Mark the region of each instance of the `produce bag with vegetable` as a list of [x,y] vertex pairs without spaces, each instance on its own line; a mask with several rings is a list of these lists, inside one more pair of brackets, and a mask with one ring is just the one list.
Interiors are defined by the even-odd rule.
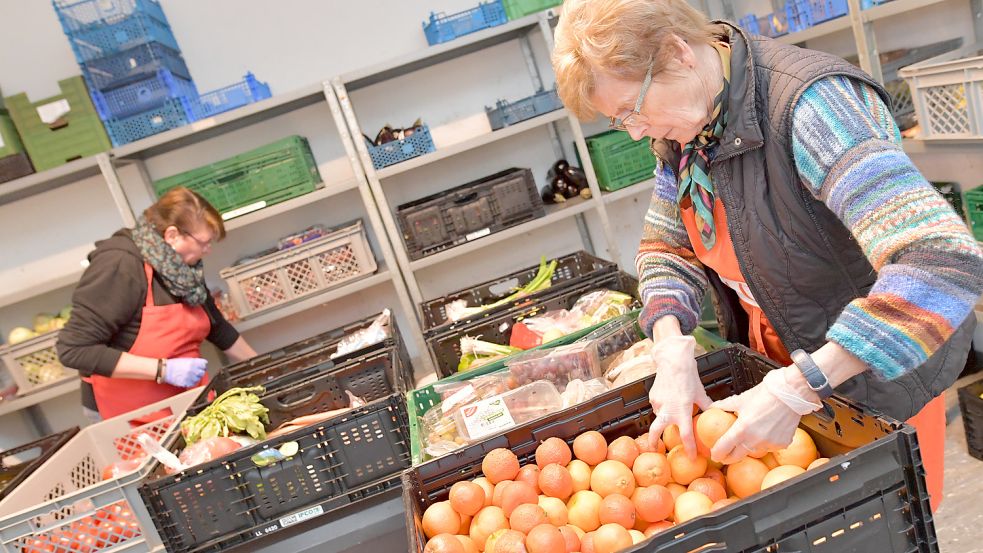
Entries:
[[549,288],[552,282],[552,277],[557,267],[557,260],[553,260],[547,263],[545,257],[541,257],[538,272],[530,282],[520,288],[516,289],[513,293],[493,303],[474,307],[469,307],[464,299],[455,300],[445,305],[445,311],[449,322],[458,321],[499,306],[504,305],[528,295]]
[[181,430],[187,444],[193,444],[203,439],[221,436],[226,437],[236,434],[246,434],[255,439],[265,439],[266,435],[265,424],[269,424],[268,409],[260,403],[259,395],[266,390],[261,386],[246,388],[233,388],[220,395],[208,406],[195,416],[190,417],[181,423]]
[[355,332],[342,338],[339,342],[335,352],[329,357],[332,359],[351,353],[372,345],[382,342],[390,337],[389,325],[390,327],[391,312],[387,307],[382,313],[373,320],[369,327]]
[[473,337],[465,336],[460,341],[462,356],[458,366],[458,371],[462,372],[477,368],[486,364],[521,351],[519,348],[492,343],[483,341]]

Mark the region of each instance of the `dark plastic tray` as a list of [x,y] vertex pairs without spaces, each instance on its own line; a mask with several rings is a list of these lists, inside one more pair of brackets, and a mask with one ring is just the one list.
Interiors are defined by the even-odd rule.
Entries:
[[[31,442],[9,449],[0,452],[0,501],[4,498],[24,480],[46,461],[49,457],[64,445],[79,432],[79,427],[73,427],[65,431],[53,434]],[[30,454],[37,450],[36,455],[29,460],[15,463],[10,458],[20,454]]]
[[[811,434],[823,454],[845,456],[740,502],[688,522],[623,551],[673,553],[696,551],[737,552],[793,551],[817,553],[831,551],[926,552],[939,551],[914,428],[876,414],[835,395],[825,402],[829,411],[803,417],[801,426]],[[639,435],[647,430],[653,418],[648,395],[654,376],[605,393],[580,405],[563,410],[404,472],[402,479],[410,551],[422,552],[425,541],[421,525],[422,512],[433,502],[446,499],[452,483],[480,476],[482,459],[492,449],[503,447],[513,450],[522,464],[533,461],[536,447],[547,437],[558,437],[571,443],[574,437],[587,430],[598,430],[610,440],[619,435]],[[710,398],[718,399],[749,388],[776,365],[742,346],[731,346],[702,356],[697,363]]]
[[[429,300],[420,304],[425,334],[436,334],[453,324],[447,321],[446,305],[457,300],[466,300],[469,306],[475,306],[492,303],[511,294],[515,288],[525,286],[538,274],[539,264],[515,272],[450,293],[440,298]],[[561,285],[573,284],[600,274],[617,271],[617,263],[597,258],[582,250],[557,259],[557,266],[551,278],[551,287],[518,300],[514,303],[527,302],[557,289]],[[510,304],[484,311],[479,315],[457,321],[456,323],[483,318],[515,306]]]
[[[167,550],[172,553],[218,551],[255,540],[292,525],[378,495],[399,486],[399,472],[410,466],[409,430],[404,391],[389,379],[367,378],[358,362],[283,390],[262,396],[261,402],[270,409],[270,429],[296,417],[347,406],[346,388],[371,403],[344,414],[236,451],[224,457],[169,476],[158,465],[140,488],[140,494]],[[300,445],[297,455],[264,467],[257,467],[250,458],[259,451],[293,441]],[[185,445],[179,435],[168,448],[177,454]],[[393,359],[389,352],[375,352],[366,358]]]
[[0,157],[0,183],[8,182],[34,173],[34,169],[26,152],[19,152],[8,156]]
[[963,421],[968,451],[970,455],[979,460],[983,460],[983,400],[980,396],[983,391],[983,379],[959,389],[958,394],[959,403]]
[[538,192],[531,170],[512,168],[400,206],[396,209],[396,215],[410,259],[416,260],[449,248],[468,242],[545,215],[545,208]]
[[615,271],[582,281],[575,285],[563,287],[507,310],[475,321],[458,322],[448,326],[446,331],[436,335],[424,336],[440,377],[455,375],[461,355],[460,338],[465,335],[480,336],[482,340],[505,345],[509,343],[513,325],[527,318],[536,316],[551,310],[568,309],[584,294],[599,289],[606,289],[626,293],[638,299],[638,283],[635,278],[623,272]]

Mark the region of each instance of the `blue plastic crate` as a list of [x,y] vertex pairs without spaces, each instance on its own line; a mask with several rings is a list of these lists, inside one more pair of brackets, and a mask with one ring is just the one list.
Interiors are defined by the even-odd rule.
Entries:
[[758,22],[758,18],[754,13],[746,15],[745,17],[739,19],[738,23],[740,27],[744,29],[748,32],[754,34],[761,34],[760,28]]
[[146,15],[153,18],[166,25],[168,23],[162,8],[157,0],[53,0],[53,4],[63,28],[66,33],[89,31],[102,26],[116,24],[134,15]]
[[184,60],[179,52],[156,42],[152,42],[134,47],[115,54],[81,63],[79,63],[90,87],[99,90],[114,88],[155,75],[160,70],[167,70],[177,77],[191,79],[190,73]]
[[198,98],[198,93],[193,81],[175,76],[166,70],[161,70],[150,77],[118,88],[103,91],[90,89],[90,93],[100,117],[104,120],[127,117],[159,107],[169,100],[176,98],[185,98],[193,104]]
[[494,0],[490,2],[482,2],[476,7],[449,15],[431,12],[429,22],[423,22],[423,29],[429,45],[434,45],[450,41],[461,36],[491,27],[506,23],[508,19],[501,0]]
[[758,26],[762,35],[774,38],[790,33],[788,18],[785,12],[774,12],[758,18]]
[[826,21],[847,15],[848,11],[848,5],[847,0],[788,0],[785,9],[790,32],[800,31]]
[[497,130],[510,125],[533,118],[537,116],[563,108],[562,104],[555,89],[540,91],[533,95],[514,102],[509,102],[502,100],[497,100],[495,108],[484,107],[489,120],[492,130]]
[[144,14],[135,14],[117,23],[104,25],[75,33],[66,33],[79,63],[105,57],[147,43],[156,42],[178,51],[180,51],[173,33],[168,25]]
[[123,118],[115,118],[104,121],[105,127],[114,146],[118,147],[155,134],[183,126],[192,122],[191,114],[193,113],[195,102],[190,101],[186,98],[182,97],[168,100],[161,106],[142,113]]
[[367,142],[367,147],[375,169],[381,169],[390,165],[428,153],[436,151],[428,126],[423,125],[415,128],[413,134],[403,140],[395,141],[376,146]]
[[195,120],[210,117],[272,96],[268,84],[258,81],[250,71],[245,76],[243,81],[202,94],[197,103],[197,111],[195,115]]

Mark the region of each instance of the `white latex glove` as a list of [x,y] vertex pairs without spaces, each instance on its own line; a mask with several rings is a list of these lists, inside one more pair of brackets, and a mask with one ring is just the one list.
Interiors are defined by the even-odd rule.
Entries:
[[669,336],[660,340],[652,346],[651,357],[657,368],[654,382],[650,391],[649,398],[656,416],[650,428],[650,439],[654,448],[665,428],[672,424],[677,424],[684,449],[690,457],[696,456],[697,452],[692,422],[694,403],[704,410],[712,404],[700,379],[694,355],[696,340],[691,336]]
[[733,463],[750,454],[759,455],[788,446],[792,439],[802,416],[823,407],[818,403],[813,403],[810,398],[803,398],[786,381],[783,369],[776,369],[767,373],[761,383],[744,392],[714,403],[710,406],[737,413],[737,420],[725,434],[721,436],[711,450],[711,459],[724,464]]

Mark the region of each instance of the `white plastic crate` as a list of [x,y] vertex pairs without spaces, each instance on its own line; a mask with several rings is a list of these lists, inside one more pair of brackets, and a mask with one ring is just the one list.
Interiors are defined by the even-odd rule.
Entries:
[[[139,495],[138,486],[154,465],[147,456],[136,470],[109,480],[102,480],[101,471],[113,462],[139,457],[143,452],[135,437],[146,432],[161,441],[176,429],[185,412],[205,389],[200,387],[85,428],[41,465],[0,503],[0,553],[39,553],[47,551],[70,553],[97,553],[105,550],[135,552],[144,552],[159,548],[161,541]],[[146,424],[138,424],[134,420],[165,410],[165,417]]]
[[46,387],[76,378],[77,374],[75,370],[64,367],[60,362],[57,355],[55,346],[58,338],[58,331],[52,331],[41,335],[21,343],[0,347],[0,361],[4,365],[18,387],[18,395],[23,396],[40,390]]
[[250,316],[335,287],[348,281],[374,273],[377,267],[361,220],[353,224],[297,247],[275,253],[241,265],[222,269],[219,274],[227,283],[230,296],[240,317]]
[[908,83],[911,90],[917,117],[922,128],[921,139],[983,138],[983,44],[974,44],[901,69],[899,73]]

